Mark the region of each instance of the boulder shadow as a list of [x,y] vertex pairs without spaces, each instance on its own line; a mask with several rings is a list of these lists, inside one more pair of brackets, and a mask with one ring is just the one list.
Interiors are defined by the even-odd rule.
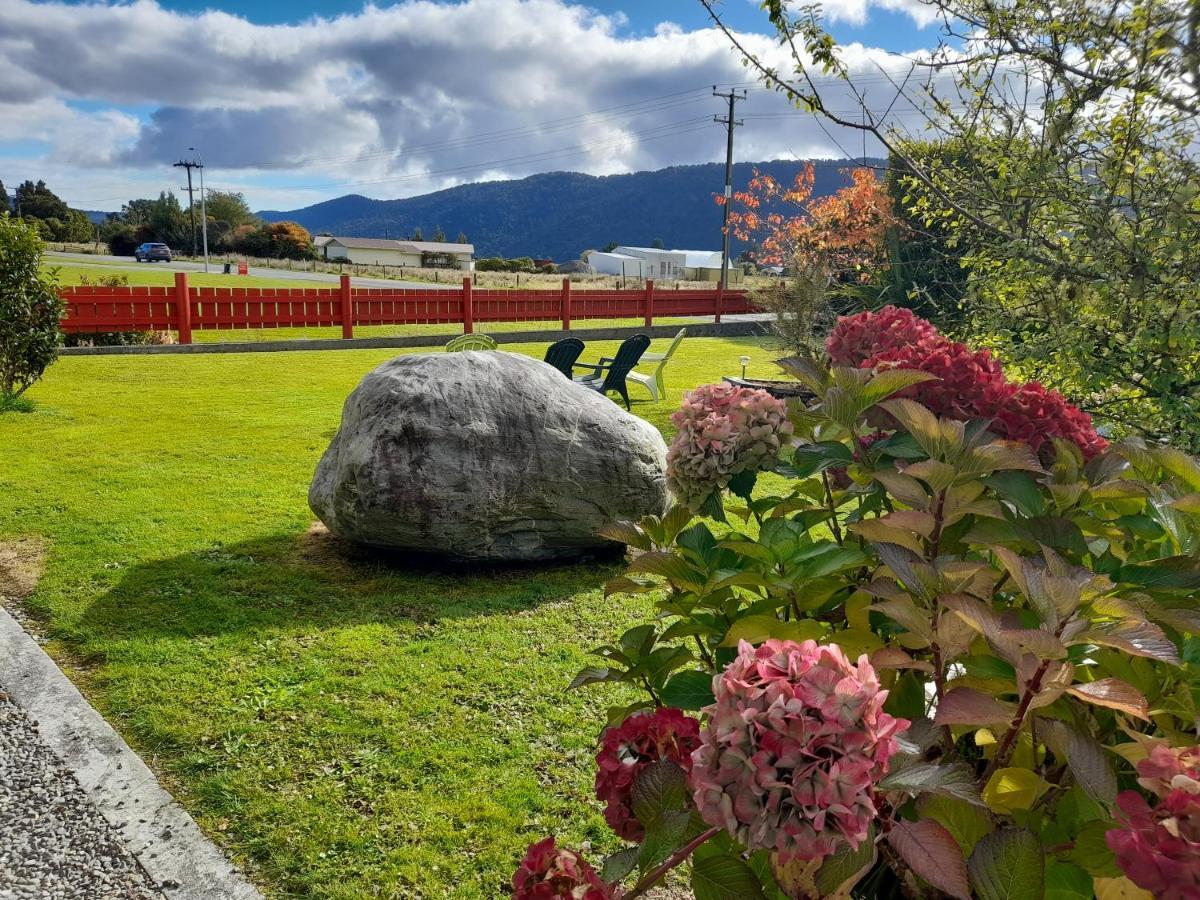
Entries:
[[378,551],[343,541],[318,525],[303,534],[276,534],[234,544],[223,544],[131,567],[114,587],[89,606],[80,625],[108,639],[201,637],[245,632],[334,627],[405,620],[427,625],[447,618],[467,618],[516,613],[584,591],[600,590],[606,580],[624,571],[623,555],[619,549],[609,556],[571,564],[450,564],[433,558]]

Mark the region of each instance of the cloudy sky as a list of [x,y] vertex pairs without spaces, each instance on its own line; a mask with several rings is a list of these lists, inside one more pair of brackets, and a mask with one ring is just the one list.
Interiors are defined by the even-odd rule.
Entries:
[[[0,178],[11,191],[20,180],[41,178],[77,208],[114,209],[130,197],[151,196],[184,183],[171,164],[199,148],[209,186],[244,191],[254,208],[293,208],[352,192],[382,198],[415,195],[461,183],[561,170],[608,174],[724,159],[724,131],[711,117],[722,110],[711,86],[749,88],[749,99],[739,107],[738,160],[862,155],[862,137],[828,129],[753,82],[724,37],[712,28],[698,0],[459,0],[402,0],[394,5],[316,0],[75,3],[0,0]],[[937,43],[937,32],[920,0],[827,0],[823,11],[852,68],[864,74],[871,104],[889,105],[893,93],[883,72],[902,73],[906,57]],[[756,52],[783,65],[756,0],[723,0],[723,14]],[[892,117],[920,117],[899,103]]]

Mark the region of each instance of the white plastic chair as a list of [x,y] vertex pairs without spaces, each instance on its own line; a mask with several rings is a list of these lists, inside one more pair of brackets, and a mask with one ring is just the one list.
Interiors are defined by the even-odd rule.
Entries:
[[655,353],[647,352],[641,355],[641,361],[658,362],[657,366],[651,374],[645,374],[634,371],[629,372],[627,379],[642,385],[649,391],[655,401],[666,396],[666,391],[663,373],[667,363],[682,341],[686,334],[686,327],[677,333],[664,353]]

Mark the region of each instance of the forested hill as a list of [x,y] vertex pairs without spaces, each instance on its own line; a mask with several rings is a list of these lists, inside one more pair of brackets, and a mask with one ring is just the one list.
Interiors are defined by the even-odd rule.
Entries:
[[[687,249],[717,249],[720,245],[721,210],[713,200],[723,189],[724,165],[706,164],[603,177],[567,172],[544,173],[518,180],[468,184],[416,197],[394,200],[377,200],[352,194],[293,211],[263,211],[259,214],[268,221],[295,220],[312,232],[357,237],[410,237],[417,229],[429,241],[439,227],[452,242],[461,231],[476,245],[476,256],[526,256],[566,261],[589,248],[598,249],[611,242],[647,246],[657,239],[666,246]],[[735,165],[734,190],[744,188],[756,168],[790,183],[805,162],[780,160]],[[847,182],[842,170],[856,163],[844,160],[816,161],[815,196],[831,194]]]

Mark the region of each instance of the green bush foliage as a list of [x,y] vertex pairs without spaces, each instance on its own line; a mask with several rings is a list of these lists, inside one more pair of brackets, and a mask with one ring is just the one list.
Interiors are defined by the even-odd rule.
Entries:
[[55,275],[41,269],[43,244],[35,229],[23,221],[12,218],[7,211],[0,211],[0,395],[10,404],[40,378],[46,369],[57,357],[62,338],[59,323],[64,305],[55,288]]
[[[572,684],[632,684],[641,696],[608,709],[608,734],[623,736],[616,752],[603,739],[597,788],[610,807],[623,796],[645,835],[604,862],[599,888],[572,851],[532,847],[516,880],[538,886],[564,867],[597,898],[640,896],[675,866],[688,866],[695,897],[789,898],[910,896],[1001,898],[1143,896],[1165,870],[1190,891],[1200,884],[1200,844],[1188,825],[1180,836],[1162,825],[1169,804],[1177,816],[1195,815],[1197,701],[1200,697],[1200,462],[1175,449],[1132,438],[1086,458],[1074,442],[1056,437],[1035,452],[1027,443],[998,439],[987,422],[939,417],[906,395],[932,380],[928,372],[891,368],[837,368],[807,356],[780,363],[812,392],[809,402],[792,401],[789,439],[769,481],[752,469],[714,483],[710,498],[604,532],[634,550],[629,572],[609,582],[607,594],[641,593],[652,597],[658,614],[595,651],[599,660]],[[794,853],[794,846],[820,847],[839,808],[819,760],[842,757],[886,720],[842,718],[805,775],[811,735],[779,729],[781,720],[730,717],[730,698],[762,676],[786,697],[803,688],[806,668],[828,644],[859,660],[857,673],[828,691],[869,699],[873,676],[888,690],[883,711],[908,723],[882,777],[855,770],[877,812],[868,829],[838,841],[830,852]],[[701,716],[700,750],[681,756],[677,749],[695,730],[661,718],[665,707]],[[747,722],[754,722],[749,748],[696,776]],[[709,450],[721,456],[738,441],[714,404]],[[793,668],[754,677],[754,658],[769,668],[785,657]],[[758,813],[765,792],[779,791],[782,805]],[[736,831],[720,817],[722,803],[733,803]],[[778,717],[816,708],[771,706]],[[622,835],[637,834],[621,806]],[[760,774],[743,786],[742,766]],[[612,772],[626,772],[624,795]]]

